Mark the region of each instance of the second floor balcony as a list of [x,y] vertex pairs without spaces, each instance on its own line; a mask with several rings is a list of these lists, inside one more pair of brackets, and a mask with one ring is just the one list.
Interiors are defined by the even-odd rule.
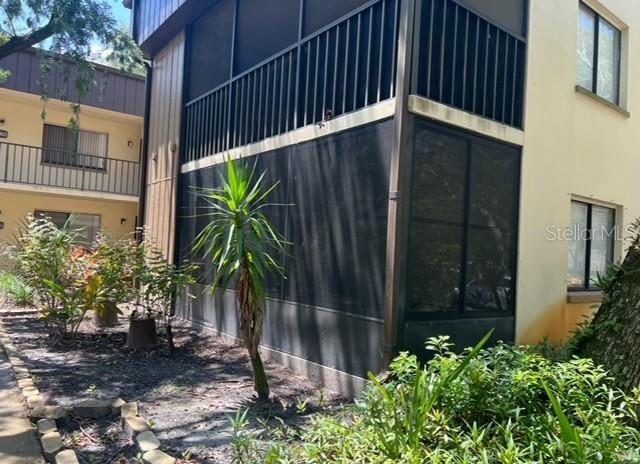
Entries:
[[77,191],[86,191],[135,197],[139,196],[140,180],[140,168],[138,162],[108,157],[89,155],[77,152],[17,144],[0,142],[0,183],[28,185],[66,189]]

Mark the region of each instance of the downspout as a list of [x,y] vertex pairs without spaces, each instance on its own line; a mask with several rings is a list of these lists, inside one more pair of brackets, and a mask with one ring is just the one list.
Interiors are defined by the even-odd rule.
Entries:
[[144,234],[138,232],[144,230],[145,224],[146,204],[148,164],[149,134],[150,120],[151,116],[150,112],[151,102],[153,68],[149,63],[145,62],[146,74],[145,103],[143,130],[143,144],[140,165],[140,187],[138,215],[139,219],[139,231],[135,231],[138,242],[141,242]]
[[411,142],[413,138],[413,118],[409,113],[408,104],[411,83],[415,7],[421,5],[421,0],[402,0],[400,9],[396,79],[396,88],[393,141],[390,166],[389,199],[385,280],[384,315],[384,325],[382,355],[382,373],[386,370],[398,350],[399,335],[403,325],[401,308],[404,307],[406,274],[406,254],[409,192],[407,185],[411,156]]

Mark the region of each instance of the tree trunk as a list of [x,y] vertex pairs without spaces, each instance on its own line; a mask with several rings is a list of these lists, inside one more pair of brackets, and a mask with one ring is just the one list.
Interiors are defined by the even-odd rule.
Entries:
[[255,292],[254,285],[251,274],[247,266],[243,264],[241,267],[240,272],[236,286],[236,296],[238,300],[240,315],[240,321],[242,336],[250,358],[254,377],[254,389],[258,395],[259,399],[264,400],[269,398],[269,388],[267,379],[259,352],[259,345],[262,333],[263,323],[262,310]]
[[575,354],[593,359],[596,364],[604,366],[616,379],[619,386],[627,391],[640,385],[640,247],[637,235],[622,264],[613,270],[603,286],[603,300],[591,323],[575,334],[573,341]]

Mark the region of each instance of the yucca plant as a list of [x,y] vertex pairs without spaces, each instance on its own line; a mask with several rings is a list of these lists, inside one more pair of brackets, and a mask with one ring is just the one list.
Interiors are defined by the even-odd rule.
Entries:
[[212,292],[227,288],[234,279],[239,311],[242,336],[251,361],[254,378],[254,388],[260,399],[268,399],[269,387],[259,350],[263,326],[264,287],[266,278],[271,274],[283,275],[283,269],[277,259],[285,252],[287,243],[282,235],[274,229],[264,210],[266,205],[273,206],[267,200],[278,187],[279,183],[269,186],[265,186],[265,172],[257,177],[254,166],[251,170],[247,163],[228,160],[226,164],[226,175],[221,175],[221,187],[214,189],[196,189],[195,194],[204,201],[207,212],[203,214],[209,218],[209,222],[197,236],[194,242],[193,251],[201,254],[212,263],[214,270]]

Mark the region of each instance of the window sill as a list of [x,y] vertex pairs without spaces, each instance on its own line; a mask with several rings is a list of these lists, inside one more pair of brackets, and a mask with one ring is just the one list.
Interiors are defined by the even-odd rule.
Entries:
[[602,97],[583,87],[579,85],[575,85],[575,91],[580,94],[584,95],[591,98],[625,117],[626,118],[630,118],[630,112],[618,105],[609,101]]
[[580,303],[598,303],[602,302],[603,296],[602,291],[573,291],[569,290],[567,293],[567,303],[579,304]]

